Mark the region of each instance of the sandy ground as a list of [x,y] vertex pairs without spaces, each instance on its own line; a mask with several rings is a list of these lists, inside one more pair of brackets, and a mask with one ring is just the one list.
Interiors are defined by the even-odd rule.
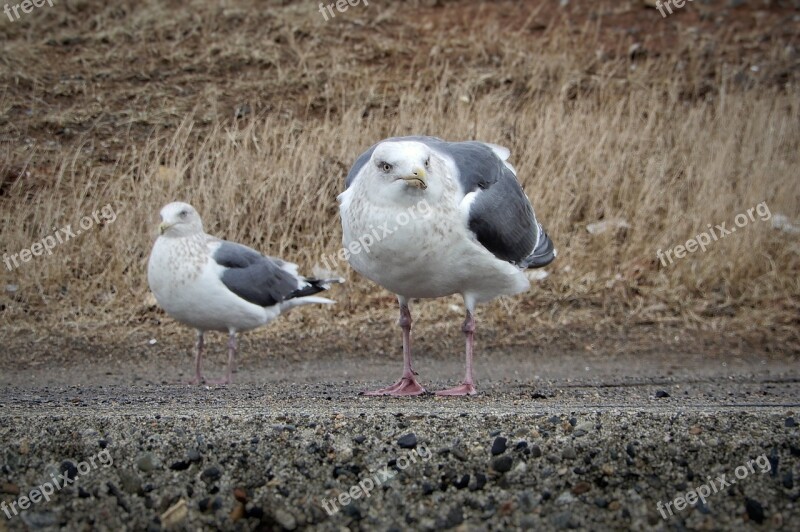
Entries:
[[[661,529],[794,529],[800,518],[800,428],[800,372],[794,359],[775,353],[713,352],[704,356],[687,347],[645,357],[629,353],[568,351],[557,356],[528,348],[483,350],[478,363],[481,394],[475,398],[365,398],[358,391],[387,383],[399,374],[400,358],[341,353],[325,357],[305,356],[243,357],[234,385],[224,387],[183,385],[191,366],[189,353],[165,348],[127,359],[95,354],[55,370],[48,364],[24,364],[22,369],[5,370],[0,378],[1,427],[0,500],[10,504],[64,471],[76,473],[76,481],[17,515],[0,519],[0,529],[263,529],[369,530],[629,528]],[[460,356],[420,354],[418,366],[422,382],[433,390],[454,384],[462,373]],[[681,510],[663,505],[705,485],[710,492],[704,503]],[[219,356],[210,355],[209,373],[219,373]],[[334,499],[351,490],[357,500]]]

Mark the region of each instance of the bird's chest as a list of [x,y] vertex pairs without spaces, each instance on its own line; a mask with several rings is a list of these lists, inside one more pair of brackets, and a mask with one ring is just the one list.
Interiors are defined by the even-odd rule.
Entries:
[[187,286],[193,285],[201,276],[206,263],[207,251],[204,246],[192,239],[170,239],[160,238],[155,245],[148,266],[148,278],[151,289],[157,297],[162,296],[169,296],[177,291],[185,290]]
[[452,292],[449,281],[443,278],[451,268],[467,251],[469,238],[457,212],[446,205],[432,206],[418,203],[414,208],[396,208],[358,202],[343,216],[344,228],[343,236],[350,263],[355,270],[392,291],[417,297],[434,297],[443,292]]

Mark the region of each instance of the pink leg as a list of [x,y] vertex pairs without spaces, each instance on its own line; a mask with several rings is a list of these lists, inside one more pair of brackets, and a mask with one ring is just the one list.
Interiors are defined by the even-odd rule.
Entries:
[[435,392],[438,396],[455,396],[474,395],[477,393],[474,385],[473,372],[474,332],[476,328],[475,321],[472,312],[468,311],[462,329],[466,338],[466,374],[465,379],[461,385],[449,389]]
[[195,361],[195,377],[187,383],[191,384],[199,384],[205,381],[203,374],[202,376],[201,364],[204,345],[204,341],[203,332],[198,330],[197,333],[196,354]]
[[426,393],[426,390],[416,381],[416,372],[412,369],[411,346],[411,338],[410,334],[412,321],[410,311],[406,303],[401,302],[400,307],[400,318],[398,324],[401,326],[403,334],[403,351],[404,363],[403,374],[400,380],[391,386],[377,390],[360,392],[362,395],[371,396],[414,396]]
[[209,381],[212,384],[230,384],[233,382],[232,377],[232,371],[235,364],[235,358],[237,347],[236,336],[236,332],[231,332],[229,336],[228,345],[228,364],[227,364],[225,377],[217,380]]

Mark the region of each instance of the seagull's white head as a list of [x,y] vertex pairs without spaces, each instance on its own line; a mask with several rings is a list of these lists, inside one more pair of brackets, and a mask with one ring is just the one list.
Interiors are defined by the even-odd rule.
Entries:
[[184,237],[203,232],[203,226],[202,221],[197,211],[189,204],[182,202],[173,202],[164,206],[160,212],[161,220],[159,227],[159,234],[170,237]]
[[368,185],[375,194],[391,197],[397,201],[404,197],[417,201],[422,197],[439,197],[442,187],[442,179],[445,169],[444,161],[437,153],[424,143],[416,141],[389,141],[379,144],[373,151],[365,177]]

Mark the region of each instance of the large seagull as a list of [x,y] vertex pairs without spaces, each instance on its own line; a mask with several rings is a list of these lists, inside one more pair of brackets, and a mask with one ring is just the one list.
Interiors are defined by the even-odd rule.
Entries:
[[200,216],[191,205],[181,202],[173,202],[163,207],[160,213],[162,221],[159,227],[160,235],[155,242],[148,264],[148,282],[158,304],[174,319],[197,330],[194,383],[206,382],[202,369],[205,331],[220,331],[229,333],[228,350],[228,362],[225,377],[211,383],[224,384],[232,382],[232,372],[235,362],[237,332],[250,330],[268,323],[293,307],[309,304],[333,304],[332,300],[312,295],[328,289],[331,283],[339,283],[341,279],[314,279],[298,275],[298,265],[264,255],[244,245],[219,239],[205,233]]
[[518,182],[515,169],[507,161],[511,151],[503,147],[478,141],[448,142],[435,137],[413,136],[390,138],[379,142],[359,156],[346,178],[346,189],[339,197],[344,246],[349,250],[349,262],[356,271],[396,294],[400,308],[399,324],[402,329],[404,362],[402,378],[393,385],[363,394],[401,396],[427,393],[417,380],[412,364],[410,331],[412,322],[409,303],[412,298],[434,298],[461,293],[466,309],[466,317],[462,327],[466,340],[466,375],[461,385],[435,393],[439,395],[474,395],[476,391],[473,375],[473,359],[476,305],[502,295],[518,294],[530,288],[524,269],[544,267],[557,256],[553,244],[536,218],[530,202]]

